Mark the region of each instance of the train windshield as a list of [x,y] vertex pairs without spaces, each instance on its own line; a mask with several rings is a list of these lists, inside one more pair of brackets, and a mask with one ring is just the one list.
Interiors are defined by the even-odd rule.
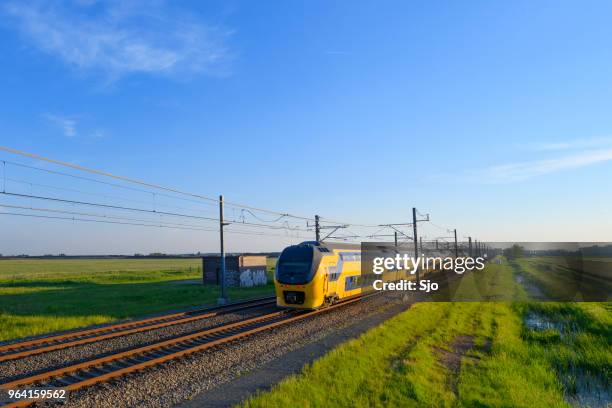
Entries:
[[304,284],[312,279],[311,272],[312,272],[313,248],[309,246],[292,246],[285,249],[280,255],[277,266],[276,277],[279,282],[289,284]]

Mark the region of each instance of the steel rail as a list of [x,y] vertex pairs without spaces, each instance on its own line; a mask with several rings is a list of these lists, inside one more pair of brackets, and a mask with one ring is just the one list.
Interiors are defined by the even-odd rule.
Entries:
[[232,312],[273,304],[275,297],[267,297],[244,301],[218,307],[171,314],[84,330],[30,340],[22,342],[12,343],[0,346],[0,362],[8,361],[52,351],[100,341],[113,338],[200,320]]
[[[102,382],[116,378],[187,355],[208,349],[226,343],[326,312],[361,300],[373,294],[357,296],[324,308],[310,311],[280,311],[228,324],[146,346],[83,362],[1,384],[0,387],[6,389],[31,385],[47,381],[51,383],[60,384],[66,391],[73,391]],[[20,401],[10,402],[2,407],[11,408],[27,406],[41,400],[29,399]]]

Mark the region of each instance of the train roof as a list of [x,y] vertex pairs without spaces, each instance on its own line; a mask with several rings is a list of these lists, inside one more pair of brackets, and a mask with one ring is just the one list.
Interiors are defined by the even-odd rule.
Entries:
[[[296,245],[300,246],[303,245],[308,246],[312,246],[322,248],[326,248],[330,250],[352,250],[361,251],[363,245],[359,244],[352,244],[341,242],[337,242],[305,241]],[[368,242],[368,249],[373,250],[376,248],[383,252],[396,252],[400,253],[404,249],[406,248],[406,244],[401,245],[398,247],[394,247],[392,242],[380,242]],[[412,249],[412,243],[410,243],[409,251],[413,250]]]
[[326,248],[331,250],[336,249],[336,250],[340,249],[349,250],[361,250],[361,245],[359,244],[337,243],[332,242],[312,241],[304,241],[298,245],[307,245]]

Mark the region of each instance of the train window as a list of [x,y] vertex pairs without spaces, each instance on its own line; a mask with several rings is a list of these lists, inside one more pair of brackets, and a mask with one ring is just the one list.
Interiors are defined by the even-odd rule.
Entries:
[[341,253],[340,255],[342,259],[343,260],[348,262],[355,261],[360,261],[360,254],[358,253]]
[[330,266],[327,268],[328,274],[328,280],[331,282],[337,281],[340,275],[341,270],[340,272],[337,267],[338,266]]
[[306,283],[312,279],[311,273],[312,269],[313,253],[313,248],[308,246],[292,246],[285,249],[280,255],[276,272],[278,281],[283,283],[292,284],[302,284]]
[[361,281],[360,276],[350,276],[345,278],[345,290],[349,291],[350,290],[356,289],[360,287]]

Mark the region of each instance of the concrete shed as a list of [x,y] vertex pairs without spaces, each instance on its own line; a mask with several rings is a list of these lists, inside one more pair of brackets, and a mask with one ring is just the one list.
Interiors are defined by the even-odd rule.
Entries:
[[[258,255],[226,255],[225,259],[226,269],[226,287],[249,287],[263,285],[267,284],[267,257]],[[220,284],[220,255],[214,255],[212,256],[204,256],[202,259],[203,284]]]

